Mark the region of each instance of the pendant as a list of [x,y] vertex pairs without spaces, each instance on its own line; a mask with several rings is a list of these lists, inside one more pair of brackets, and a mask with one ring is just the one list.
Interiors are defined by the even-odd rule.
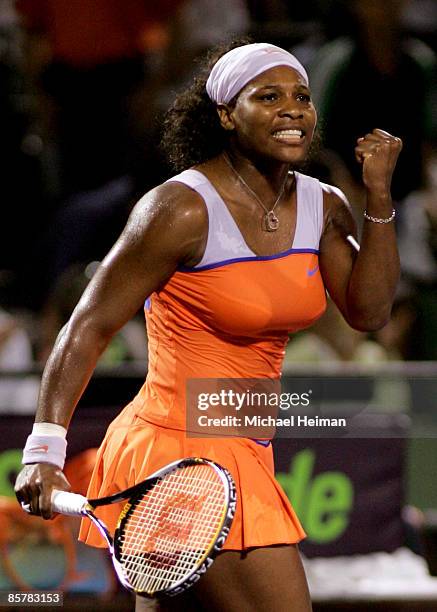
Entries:
[[271,210],[264,215],[263,220],[263,229],[264,231],[273,232],[277,230],[279,226],[279,220],[277,216],[275,214],[273,210]]

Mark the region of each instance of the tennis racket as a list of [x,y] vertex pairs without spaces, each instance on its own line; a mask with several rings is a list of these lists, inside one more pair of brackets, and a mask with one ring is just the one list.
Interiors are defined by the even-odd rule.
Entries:
[[[172,463],[157,471],[144,481],[122,492],[99,499],[89,499],[77,494],[61,491],[52,491],[52,509],[62,514],[88,517],[96,526],[107,541],[117,576],[125,587],[139,595],[149,597],[164,595],[173,596],[183,592],[195,583],[207,570],[222,547],[230,530],[236,506],[236,491],[234,482],[228,471],[211,460],[199,458],[186,458]],[[113,539],[106,526],[93,512],[95,508],[127,500],[119,518]]]

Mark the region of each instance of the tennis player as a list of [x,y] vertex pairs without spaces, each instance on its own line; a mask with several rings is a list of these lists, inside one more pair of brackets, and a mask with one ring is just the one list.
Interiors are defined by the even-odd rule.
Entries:
[[[182,603],[177,598],[164,609],[238,611],[308,612],[311,603],[297,545],[305,534],[286,496],[274,478],[271,444],[267,441],[244,438],[191,438],[186,435],[186,381],[195,378],[279,378],[288,333],[307,327],[324,313],[326,289],[352,328],[365,331],[379,329],[388,321],[399,273],[390,183],[402,144],[399,139],[378,128],[358,139],[355,150],[367,193],[367,206],[360,252],[355,252],[346,236],[356,236],[355,222],[342,192],[296,170],[308,155],[317,121],[305,69],[293,55],[271,44],[247,44],[225,49],[213,55],[189,89],[177,97],[166,119],[164,144],[178,174],[143,197],[133,211],[123,233],[101,265],[55,345],[44,372],[36,421],[22,456],[25,465],[16,482],[17,498],[29,504],[34,514],[51,518],[50,496],[53,488],[70,488],[62,472],[66,449],[66,431],[74,410],[99,357],[116,331],[145,303],[149,345],[149,371],[144,386],[110,426],[99,451],[87,496],[94,498],[108,495],[133,485],[168,462],[186,456],[205,456],[228,468],[237,484],[238,510],[223,552]],[[90,545],[103,546],[100,536],[84,522],[80,537]],[[98,514],[112,529],[120,508],[108,505]],[[137,610],[149,609],[147,601],[138,599]]]

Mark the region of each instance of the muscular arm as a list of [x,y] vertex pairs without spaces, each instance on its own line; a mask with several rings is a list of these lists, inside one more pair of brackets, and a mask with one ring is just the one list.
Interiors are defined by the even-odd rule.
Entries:
[[389,319],[399,274],[399,261],[396,244],[396,237],[393,223],[383,226],[367,222],[363,230],[360,253],[356,252],[346,239],[347,235],[356,236],[356,225],[348,206],[336,196],[330,194],[326,197],[329,211],[325,230],[320,245],[320,268],[327,290],[348,323],[357,330],[370,331],[383,327]]
[[89,380],[98,359],[112,337],[141,307],[146,297],[163,285],[174,272],[179,263],[188,263],[201,248],[206,228],[205,210],[197,195],[181,185],[169,184],[156,189],[142,199],[135,207],[121,236],[104,260],[84,293],[66,326],[60,332],[43,374],[36,420],[57,423],[67,428],[75,407]]
[[[123,233],[103,262],[87,288],[67,324],[60,333],[44,371],[36,417],[36,422],[49,422],[67,427],[78,401],[92,374],[98,358],[112,337],[139,309],[147,296],[164,285],[179,264],[194,265],[201,258],[207,233],[207,213],[200,197],[186,187],[179,184],[169,184],[158,188],[143,198],[134,209]],[[32,513],[40,515],[47,519],[52,518],[51,493],[53,489],[69,490],[69,485],[60,469],[51,463],[27,464],[16,478],[15,491],[20,501],[29,505]]]
[[[365,221],[362,235],[360,252],[356,253],[346,239],[348,233],[356,237],[356,226],[347,203],[334,193],[325,193],[326,222],[320,245],[320,267],[327,290],[349,324],[356,329],[363,331],[375,330],[384,326],[389,318],[399,276],[399,261],[394,223],[381,224]],[[390,189],[391,176],[401,147],[400,141],[380,130],[375,130],[364,139],[359,139],[356,151],[357,160],[363,164],[363,179],[367,193],[367,210],[369,215],[379,218],[389,218],[392,212]]]

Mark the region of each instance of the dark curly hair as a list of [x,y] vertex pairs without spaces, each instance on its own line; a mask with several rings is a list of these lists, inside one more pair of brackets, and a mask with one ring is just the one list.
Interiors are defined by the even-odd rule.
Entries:
[[[253,42],[247,38],[240,38],[229,43],[213,48],[207,55],[200,65],[200,70],[190,87],[178,95],[164,117],[161,141],[161,148],[173,170],[179,173],[193,166],[204,162],[220,154],[228,146],[229,134],[221,126],[215,104],[209,97],[206,91],[206,82],[212,68],[220,57],[232,49]],[[306,170],[312,159],[321,147],[322,141],[320,130],[316,129],[307,160],[294,169],[299,170]],[[228,103],[232,106],[237,98]]]
[[241,38],[214,48],[209,52],[200,65],[200,69],[191,86],[177,96],[174,102],[165,115],[163,125],[163,131],[161,141],[161,147],[172,168],[177,172],[181,172],[192,166],[206,161],[220,154],[226,147],[228,140],[228,134],[221,126],[215,104],[208,96],[205,86],[211,70],[220,57],[232,49],[242,45],[251,43],[251,39]]

